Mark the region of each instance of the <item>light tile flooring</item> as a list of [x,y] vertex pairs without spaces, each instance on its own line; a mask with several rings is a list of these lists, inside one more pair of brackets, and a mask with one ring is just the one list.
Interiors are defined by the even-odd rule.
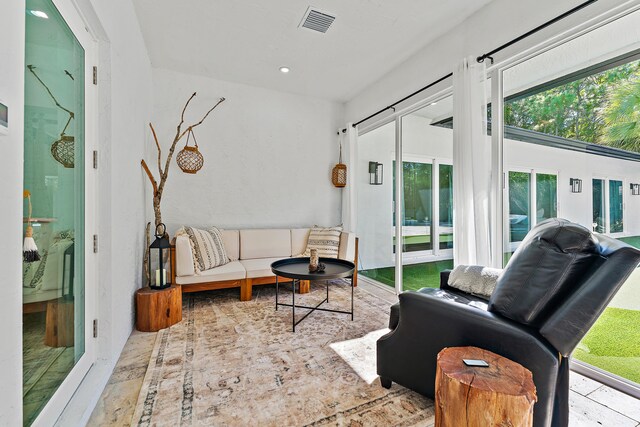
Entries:
[[[156,337],[156,333],[145,333],[134,331],[127,342],[113,373],[88,423],[89,426],[130,426],[133,414]],[[640,427],[640,401],[583,376],[572,372],[570,388],[570,427],[627,427]],[[394,294],[360,281],[361,288],[392,303],[398,299]]]

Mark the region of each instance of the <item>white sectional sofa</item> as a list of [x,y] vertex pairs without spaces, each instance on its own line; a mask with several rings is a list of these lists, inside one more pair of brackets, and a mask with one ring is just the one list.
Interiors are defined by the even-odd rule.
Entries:
[[[293,229],[265,229],[221,230],[226,251],[231,262],[196,274],[189,236],[179,234],[174,240],[175,249],[172,253],[172,282],[181,285],[183,292],[193,292],[207,290],[240,287],[240,300],[245,301],[251,300],[253,285],[275,283],[275,276],[271,271],[270,265],[276,260],[298,256],[306,249],[310,228],[297,228]],[[338,258],[354,262],[357,266],[357,240],[354,233],[341,232]],[[300,293],[308,292],[309,282],[300,284]],[[357,267],[354,279],[354,287],[357,283]],[[281,281],[290,281],[290,279],[280,278]]]

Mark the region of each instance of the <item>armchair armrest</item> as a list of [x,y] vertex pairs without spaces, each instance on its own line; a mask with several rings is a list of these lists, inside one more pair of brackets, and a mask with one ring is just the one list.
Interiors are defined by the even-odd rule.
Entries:
[[534,413],[535,425],[544,426],[551,416],[560,361],[556,350],[535,331],[493,313],[455,301],[450,293],[436,288],[419,292],[407,292],[400,294],[400,318],[396,329],[380,338],[377,343],[378,374],[385,380],[390,380],[430,397],[434,396],[437,353],[446,347],[475,346],[492,351],[521,364],[532,371],[539,398]]

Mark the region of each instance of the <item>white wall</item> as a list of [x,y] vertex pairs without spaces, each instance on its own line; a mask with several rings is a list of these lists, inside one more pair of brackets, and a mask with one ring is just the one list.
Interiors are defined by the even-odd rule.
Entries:
[[[98,359],[72,400],[59,422],[65,425],[78,425],[88,416],[133,326],[133,293],[141,284],[141,262],[145,216],[144,209],[143,178],[139,166],[145,143],[145,126],[151,110],[151,67],[131,2],[123,0],[110,1],[78,0],[77,4],[100,39],[99,74],[99,146],[100,158],[99,181],[99,233],[100,237],[98,306],[97,313],[100,323],[100,335],[98,343]],[[10,135],[0,137],[2,156],[0,160],[0,198],[3,204],[0,214],[3,242],[0,248],[0,266],[5,284],[0,301],[1,342],[0,359],[0,425],[22,425],[22,302],[21,283],[23,155],[24,29],[25,15],[24,2],[7,2],[0,4],[0,26],[3,30],[3,41],[0,45],[0,98],[10,105]]]
[[[247,228],[334,225],[340,222],[340,190],[331,185],[330,173],[338,158],[337,128],[343,124],[343,107],[338,103],[160,69],[153,69],[154,103],[153,123],[165,152],[173,138],[184,103],[194,91],[198,94],[190,105],[186,115],[186,124],[196,122],[221,96],[227,99],[194,131],[205,161],[203,169],[194,175],[184,174],[173,160],[162,202],[163,219],[172,234],[179,225],[214,225],[227,228]],[[149,142],[146,161],[157,176],[155,147]],[[181,141],[175,152],[183,148],[185,141]],[[151,187],[145,183],[149,197]]]
[[0,198],[2,205],[0,212],[0,225],[2,232],[2,245],[0,245],[0,267],[4,284],[0,301],[0,322],[3,326],[0,330],[0,394],[0,424],[10,426],[22,425],[22,290],[20,285],[22,281],[22,264],[21,259],[22,231],[23,128],[24,66],[24,34],[25,14],[23,2],[2,2],[0,9],[0,26],[3,30],[3,41],[0,45],[0,97],[9,107],[9,135],[0,135],[0,149],[2,153],[0,160]]
[[[640,182],[640,163],[559,149],[508,139],[504,140],[504,170],[533,170],[537,172],[557,174],[558,206],[557,215],[590,228],[592,221],[592,178],[609,178],[623,181],[624,219],[624,236],[640,236],[640,196],[632,196],[628,184]],[[360,173],[358,187],[358,233],[360,245],[361,268],[366,269],[391,266],[395,263],[393,251],[392,193],[393,177],[392,162],[395,157],[395,135],[394,124],[390,123],[358,138],[359,170],[367,171],[369,160],[384,163],[384,180],[381,186],[369,185],[367,173]],[[404,161],[411,161],[411,155],[446,162],[452,160],[452,130],[430,125],[430,120],[414,115],[403,117],[402,129]],[[571,193],[569,183],[571,177],[583,179],[583,193]],[[413,260],[413,262],[433,260],[432,256]],[[504,196],[508,206],[508,194]]]

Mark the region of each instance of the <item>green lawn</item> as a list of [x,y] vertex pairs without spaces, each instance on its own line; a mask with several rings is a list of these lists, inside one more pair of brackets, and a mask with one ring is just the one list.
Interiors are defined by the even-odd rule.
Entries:
[[618,239],[636,248],[640,248],[640,236],[633,236],[629,237],[624,237]]
[[[408,265],[404,266],[403,271],[403,284],[404,290],[417,290],[426,287],[438,288],[440,283],[440,271],[453,268],[453,260],[446,260],[427,263]],[[362,270],[358,273],[391,287],[395,287],[395,267],[382,268],[366,270]]]
[[600,318],[583,339],[573,354],[575,358],[640,384],[640,311],[615,308],[610,307],[606,309]]

